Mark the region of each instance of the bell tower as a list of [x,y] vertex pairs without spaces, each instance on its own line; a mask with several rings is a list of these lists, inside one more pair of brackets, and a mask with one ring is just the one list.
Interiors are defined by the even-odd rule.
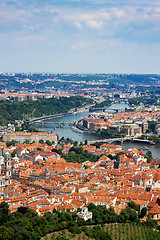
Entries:
[[5,177],[5,186],[9,186],[11,183],[11,161],[10,154],[8,152],[8,150],[7,150],[4,156],[4,163],[2,167],[2,173]]

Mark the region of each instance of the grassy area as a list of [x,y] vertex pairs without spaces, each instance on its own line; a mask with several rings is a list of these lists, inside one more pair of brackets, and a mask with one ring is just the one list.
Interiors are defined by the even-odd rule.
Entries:
[[[154,232],[154,230],[147,227],[138,225],[135,223],[115,223],[111,224],[106,224],[102,226],[102,229],[107,232],[108,232],[112,240],[156,240],[160,239],[160,233],[155,230]],[[93,239],[86,236],[86,235],[83,231],[79,234],[73,234],[71,233],[67,230],[62,230],[62,231],[49,234],[42,238],[40,239],[43,240],[71,240],[69,239],[76,240],[89,240]],[[100,238],[96,238],[97,240]],[[89,227],[92,228],[93,226]]]
[[120,224],[109,224],[105,226],[105,230],[109,230],[108,231],[110,235],[113,240],[144,240],[159,239],[160,237],[160,233],[144,226],[138,226],[137,224],[133,223],[124,223]]

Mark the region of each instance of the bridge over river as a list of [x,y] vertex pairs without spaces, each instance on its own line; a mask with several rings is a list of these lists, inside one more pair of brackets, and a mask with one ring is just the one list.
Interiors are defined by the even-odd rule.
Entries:
[[96,142],[100,142],[109,143],[118,142],[122,143],[126,141],[130,141],[135,142],[144,143],[152,145],[156,144],[152,141],[146,140],[134,138],[133,136],[127,136],[129,137],[119,138],[112,138],[97,140],[88,141],[88,144],[92,144]]
[[107,143],[118,142],[123,143],[125,141],[129,141],[133,140],[133,137],[125,137],[123,138],[111,138],[96,140],[88,141],[88,144],[92,144],[96,142],[102,142]]
[[113,108],[110,108],[103,107],[99,108],[89,108],[89,112],[103,111],[104,112],[107,110],[116,112],[117,114],[119,110],[120,109],[115,108],[117,109]]
[[63,122],[65,121],[61,122],[51,122],[45,121],[39,120],[41,121],[32,122],[32,124],[39,126],[48,128],[49,126],[49,128],[54,125],[55,127],[55,124],[58,128],[63,127],[67,125],[71,126],[75,124],[77,122]]
[[64,113],[51,115],[45,116],[40,117],[32,119],[29,120],[29,124],[39,123],[49,120],[57,118],[59,118],[69,115],[74,114],[72,112],[70,113]]

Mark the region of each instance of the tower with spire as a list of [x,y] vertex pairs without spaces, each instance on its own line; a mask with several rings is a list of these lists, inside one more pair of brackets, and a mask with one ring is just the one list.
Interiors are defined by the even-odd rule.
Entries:
[[9,153],[8,151],[8,149],[4,155],[3,162],[3,164],[1,159],[1,161],[2,165],[1,163],[1,174],[3,177],[4,179],[5,177],[5,184],[2,186],[6,187],[4,186],[9,186],[11,183],[11,158]]
[[2,154],[2,147],[0,147],[0,191],[2,191],[5,187],[5,177],[2,172],[2,168],[4,164],[4,158]]

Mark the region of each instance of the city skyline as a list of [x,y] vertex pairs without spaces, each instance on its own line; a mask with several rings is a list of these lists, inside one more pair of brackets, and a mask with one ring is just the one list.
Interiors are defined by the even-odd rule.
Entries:
[[0,58],[1,72],[55,72],[78,73],[155,73],[159,74],[160,48],[160,3],[157,1],[141,0],[131,1],[133,0],[122,1],[90,0],[86,1],[80,0],[63,0],[55,1],[48,0],[44,1],[38,0],[12,0],[8,1],[0,0],[0,46],[1,56]]

